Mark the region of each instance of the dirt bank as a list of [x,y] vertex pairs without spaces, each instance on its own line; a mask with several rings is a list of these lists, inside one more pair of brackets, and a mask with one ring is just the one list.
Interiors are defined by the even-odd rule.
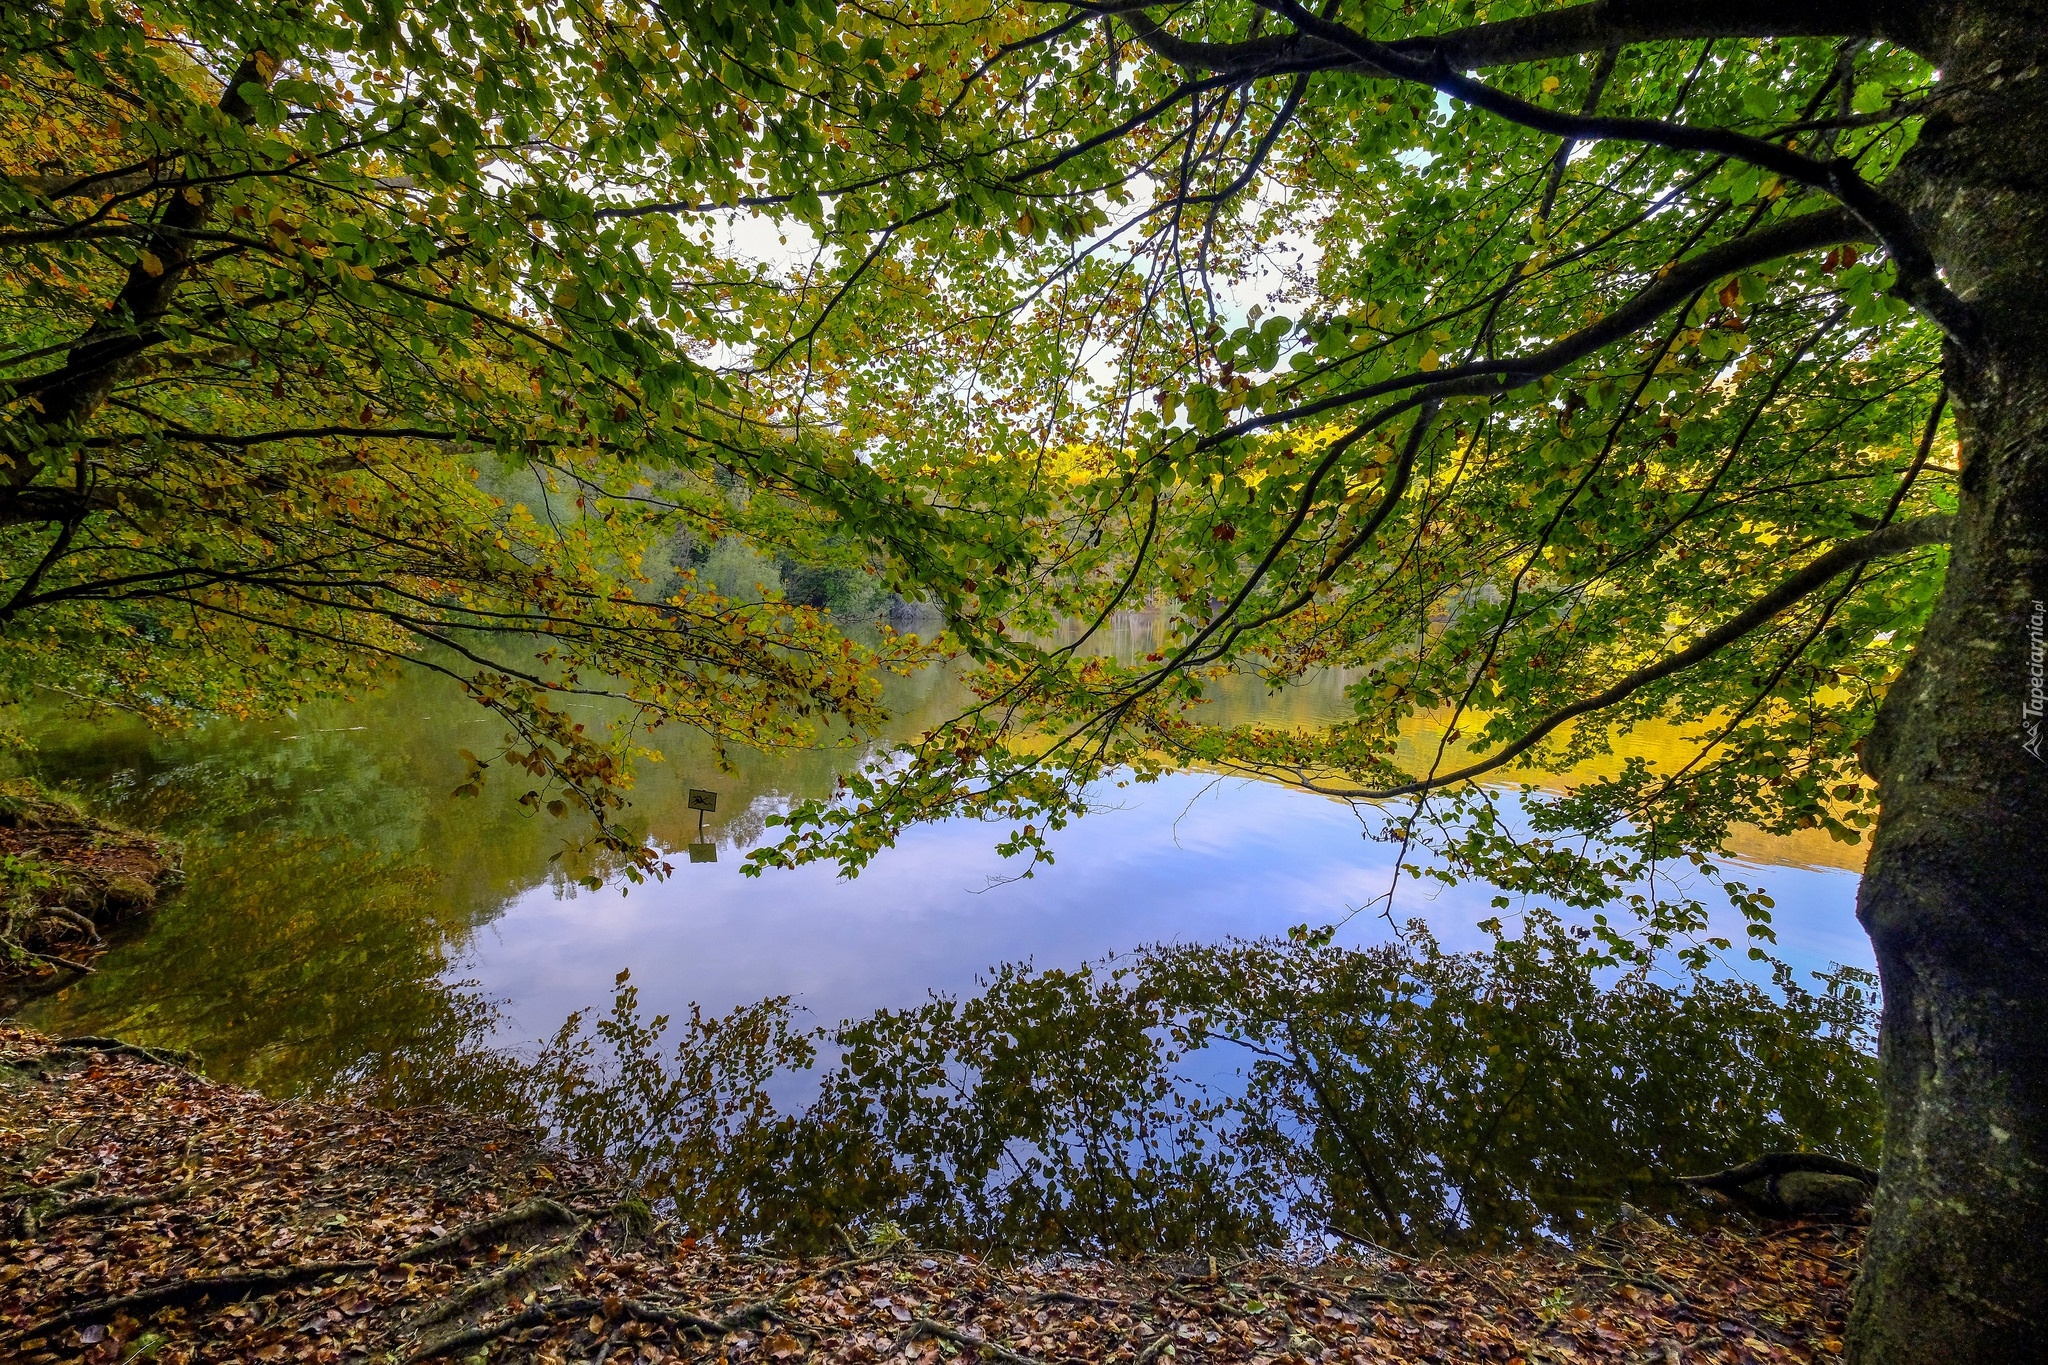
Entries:
[[104,950],[106,933],[117,924],[148,912],[179,879],[175,847],[166,841],[93,818],[27,780],[0,781],[0,1011],[14,1009],[22,998],[46,988],[66,972],[89,971],[92,960]]
[[1412,1260],[1366,1253],[1316,1264],[1250,1260],[1112,1265],[1074,1261],[1008,1266],[907,1245],[857,1248],[835,1262],[802,1263],[694,1244],[619,1192],[603,1170],[563,1159],[530,1134],[440,1111],[279,1102],[201,1079],[171,1055],[95,1038],[64,1043],[0,1025],[0,1357],[28,1362],[360,1361],[507,1360],[651,1365],[660,1360],[1114,1362],[1486,1361],[1565,1362],[1828,1361],[1836,1352],[1861,1230],[1804,1224],[1683,1236],[1646,1219],[1628,1220],[1583,1251]]

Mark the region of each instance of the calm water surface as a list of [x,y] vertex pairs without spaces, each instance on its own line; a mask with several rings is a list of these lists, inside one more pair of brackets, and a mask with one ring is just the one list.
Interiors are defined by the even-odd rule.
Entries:
[[[287,721],[219,723],[171,736],[123,723],[45,725],[29,768],[118,818],[182,838],[189,884],[76,984],[27,1008],[26,1023],[58,1033],[105,1033],[196,1048],[214,1074],[277,1094],[324,1091],[375,1079],[399,1052],[450,1048],[481,1036],[512,1044],[551,1033],[569,1011],[607,1002],[615,975],[628,968],[650,1010],[723,1009],[770,994],[790,995],[820,1023],[973,987],[977,972],[1007,959],[1064,967],[1160,940],[1207,941],[1345,920],[1340,941],[1366,942],[1391,932],[1377,905],[1388,889],[1393,850],[1368,840],[1349,806],[1275,786],[1192,773],[1103,793],[1105,807],[1057,836],[1057,864],[1024,881],[992,850],[999,828],[962,820],[916,830],[852,881],[823,866],[743,877],[744,851],[763,838],[762,818],[792,798],[824,794],[861,756],[855,749],[741,756],[738,774],[718,773],[704,744],[680,738],[642,772],[631,815],[659,844],[679,851],[671,879],[592,892],[575,886],[559,860],[564,826],[518,807],[509,777],[475,801],[447,797],[464,776],[458,747],[491,753],[502,729],[438,680],[412,678],[374,700],[311,709]],[[1748,868],[1733,875],[1767,886],[1778,900],[1779,951],[1801,970],[1870,962],[1852,912],[1858,854],[1825,841],[1737,840]],[[1251,686],[1218,696],[1226,717],[1310,725],[1346,713],[1341,677],[1326,677],[1274,698]],[[1478,945],[1490,889],[1432,890],[1409,883],[1398,893],[1396,917],[1425,916],[1448,945]],[[914,734],[953,713],[961,694],[936,672],[891,683],[900,733]],[[706,824],[717,862],[690,862],[679,850],[698,837],[685,788],[716,788],[721,811]]]

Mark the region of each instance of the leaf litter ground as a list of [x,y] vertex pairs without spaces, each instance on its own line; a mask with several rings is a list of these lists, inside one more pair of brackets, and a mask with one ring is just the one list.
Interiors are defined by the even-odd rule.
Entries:
[[102,1039],[57,1040],[0,1024],[0,1349],[0,1358],[30,1365],[217,1362],[508,1361],[651,1365],[661,1361],[1038,1362],[1524,1362],[1827,1362],[1837,1356],[1862,1229],[1803,1223],[1679,1233],[1649,1218],[1626,1219],[1583,1248],[1409,1258],[1359,1252],[1316,1262],[1235,1258],[1119,1263],[1063,1258],[1010,1264],[898,1244],[833,1261],[781,1259],[690,1242],[623,1194],[607,1170],[554,1153],[533,1134],[449,1111],[276,1101],[200,1078],[177,1055]]

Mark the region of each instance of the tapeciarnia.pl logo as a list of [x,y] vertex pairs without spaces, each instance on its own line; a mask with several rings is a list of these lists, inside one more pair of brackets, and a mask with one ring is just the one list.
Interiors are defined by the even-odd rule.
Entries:
[[2032,604],[2028,626],[2027,687],[2022,711],[2023,749],[2038,760],[2043,760],[2043,716],[2048,713],[2048,606],[2036,599]]

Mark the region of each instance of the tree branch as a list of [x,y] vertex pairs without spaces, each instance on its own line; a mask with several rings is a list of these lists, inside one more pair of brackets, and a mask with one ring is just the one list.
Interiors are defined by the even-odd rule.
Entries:
[[[171,196],[140,260],[129,267],[123,288],[106,312],[72,348],[55,383],[42,388],[40,422],[47,428],[73,427],[95,413],[111,391],[125,363],[145,346],[142,334],[165,313],[190,264],[192,233],[202,227],[211,213],[211,196],[205,188],[192,184]],[[245,56],[227,83],[218,106],[238,122],[249,123],[254,114],[240,92],[244,85],[268,86],[278,67],[277,59],[260,50]],[[33,460],[18,460],[8,477],[15,488],[32,479],[37,467]]]
[[1490,756],[1452,772],[1382,789],[1314,789],[1325,794],[1365,800],[1382,800],[1421,793],[1470,780],[1501,767],[1530,750],[1558,728],[1575,718],[1616,705],[1646,686],[1695,665],[1762,626],[1846,571],[1868,562],[1948,540],[1954,518],[1950,514],[1937,514],[1893,525],[1836,546],[1787,579],[1730,620],[1696,640],[1691,646],[1634,672],[1602,692],[1553,711],[1524,734]]
[[[1419,84],[1527,128],[1575,141],[1625,141],[1721,156],[1766,168],[1783,178],[1836,197],[1870,227],[1899,265],[1899,293],[1961,344],[1970,345],[1976,331],[1969,309],[1939,281],[1931,255],[1904,209],[1859,175],[1849,160],[1808,157],[1772,140],[1721,127],[1703,127],[1651,118],[1605,117],[1554,110],[1487,85],[1464,72],[1490,63],[1477,57],[1482,48],[1435,37],[1385,44],[1316,14],[1296,0],[1257,0],[1261,7],[1296,24],[1296,34],[1224,45],[1194,42],[1170,36],[1149,14],[1135,10],[1124,15],[1140,42],[1170,62],[1189,70],[1208,69],[1251,80],[1286,72],[1346,69]],[[1625,20],[1647,20],[1645,4],[1609,0],[1563,12],[1580,17],[1578,26],[1600,51],[1621,43],[1682,36],[1776,36],[1776,22],[1761,33],[1730,35],[1723,20],[1691,33],[1666,32],[1657,22],[1631,28]],[[1850,22],[1848,6],[1787,4],[1783,11],[1827,19],[1820,27],[1796,29],[1802,33],[1857,37],[1869,24]]]
[[[1424,60],[1440,55],[1456,70],[1470,71],[1531,63],[1604,51],[1608,46],[1718,38],[1755,39],[1786,37],[1889,38],[1910,44],[1917,39],[1909,7],[1827,0],[1598,0],[1564,9],[1430,35],[1391,40],[1384,47],[1401,56]],[[1283,34],[1226,44],[1185,44],[1231,62],[1234,69],[1300,70],[1299,63],[1316,62],[1319,70],[1355,60],[1326,39],[1304,34]],[[1136,22],[1156,0],[1098,0],[1072,7]]]
[[1738,237],[1667,266],[1655,281],[1601,319],[1541,349],[1521,356],[1474,361],[1429,372],[1418,371],[1225,427],[1201,442],[1205,446],[1408,388],[1428,387],[1440,396],[1487,396],[1529,384],[1628,336],[1671,309],[1687,303],[1698,290],[1722,278],[1768,261],[1847,242],[1869,242],[1873,234],[1844,209],[1832,209],[1799,216]]
[[1742,39],[1808,37],[1904,39],[1909,27],[1893,5],[1836,0],[1595,0],[1591,3],[1493,23],[1485,23],[1435,36],[1396,40],[1388,46],[1410,54],[1440,53],[1459,70],[1475,70],[1542,61],[1600,51],[1609,46],[1719,38]]

